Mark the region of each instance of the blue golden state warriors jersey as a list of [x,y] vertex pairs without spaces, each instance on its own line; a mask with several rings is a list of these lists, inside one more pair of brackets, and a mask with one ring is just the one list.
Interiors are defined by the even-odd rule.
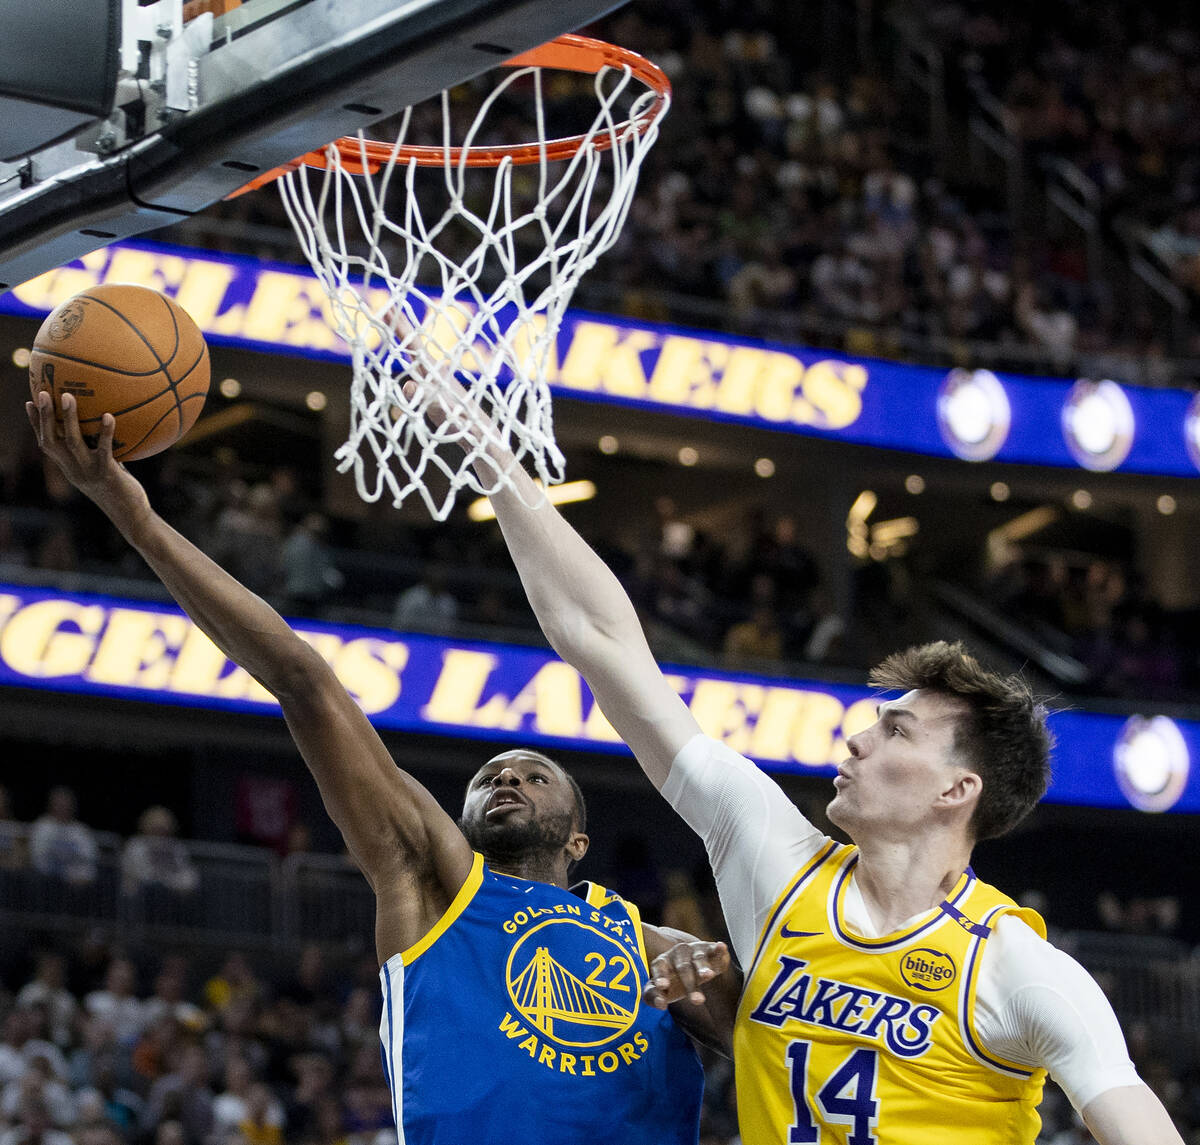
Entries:
[[400,1145],[555,1145],[617,1139],[625,1145],[696,1145],[703,1076],[694,1047],[666,1012],[640,1005],[648,974],[637,908],[599,887],[585,884],[583,897],[552,885],[493,873],[477,853],[470,875],[443,918],[418,945],[389,959],[380,972],[383,994],[381,1037]]

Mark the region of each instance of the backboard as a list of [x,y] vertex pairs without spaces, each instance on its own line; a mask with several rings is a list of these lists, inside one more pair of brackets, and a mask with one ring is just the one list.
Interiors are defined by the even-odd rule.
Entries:
[[[0,162],[0,292],[116,240],[178,222],[220,200],[253,178],[337,137],[357,132],[521,52],[597,19],[625,0],[287,0],[156,0],[107,0],[116,54],[110,66],[111,95],[93,93],[85,106],[41,89],[22,89],[22,70],[0,50],[0,99],[9,113],[0,117],[0,155],[16,156]],[[17,27],[28,20],[28,0],[0,0],[0,27]],[[56,125],[45,145],[31,152],[29,128],[41,112]],[[91,23],[59,21],[56,36],[101,35]],[[39,35],[48,69],[56,64],[55,35]],[[75,0],[93,15],[105,0]]]

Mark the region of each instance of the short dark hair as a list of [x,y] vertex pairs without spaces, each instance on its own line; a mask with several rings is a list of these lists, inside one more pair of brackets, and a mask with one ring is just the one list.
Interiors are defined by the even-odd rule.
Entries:
[[1001,836],[1012,830],[1029,813],[1045,793],[1050,779],[1049,758],[1054,739],[1046,724],[1048,709],[1036,700],[1027,682],[1017,675],[1004,675],[987,670],[959,643],[940,641],[908,648],[889,656],[869,674],[871,684],[887,690],[932,692],[961,701],[968,709],[955,728],[954,747],[969,767],[981,776],[983,788],[970,825],[975,841]]

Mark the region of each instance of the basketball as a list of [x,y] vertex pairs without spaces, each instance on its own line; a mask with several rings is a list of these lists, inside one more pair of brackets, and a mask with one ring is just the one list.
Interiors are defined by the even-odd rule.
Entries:
[[210,374],[208,350],[200,330],[186,312],[165,295],[140,285],[102,284],[79,293],[50,312],[36,335],[29,364],[32,395],[48,389],[57,404],[65,392],[76,398],[81,431],[89,444],[96,444],[103,414],[112,413],[116,420],[112,454],[116,460],[129,461],[148,457],[173,445],[193,426],[205,402]]

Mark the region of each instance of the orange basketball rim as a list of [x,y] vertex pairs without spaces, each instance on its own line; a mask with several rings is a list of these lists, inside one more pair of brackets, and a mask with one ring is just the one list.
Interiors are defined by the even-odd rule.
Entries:
[[[571,158],[586,144],[599,151],[607,150],[630,129],[642,136],[658,119],[670,102],[671,86],[668,77],[659,66],[630,49],[570,32],[503,62],[500,66],[511,68],[536,67],[598,75],[604,68],[627,70],[657,96],[630,119],[609,131],[591,135],[580,134],[536,143],[478,147],[403,145],[348,136],[333,141],[329,146],[338,152],[341,165],[350,172],[375,174],[390,162],[429,167],[496,167],[506,160],[517,166]],[[261,175],[226,198],[230,199],[268,184],[301,167],[327,168],[330,161],[326,149],[310,152]]]

